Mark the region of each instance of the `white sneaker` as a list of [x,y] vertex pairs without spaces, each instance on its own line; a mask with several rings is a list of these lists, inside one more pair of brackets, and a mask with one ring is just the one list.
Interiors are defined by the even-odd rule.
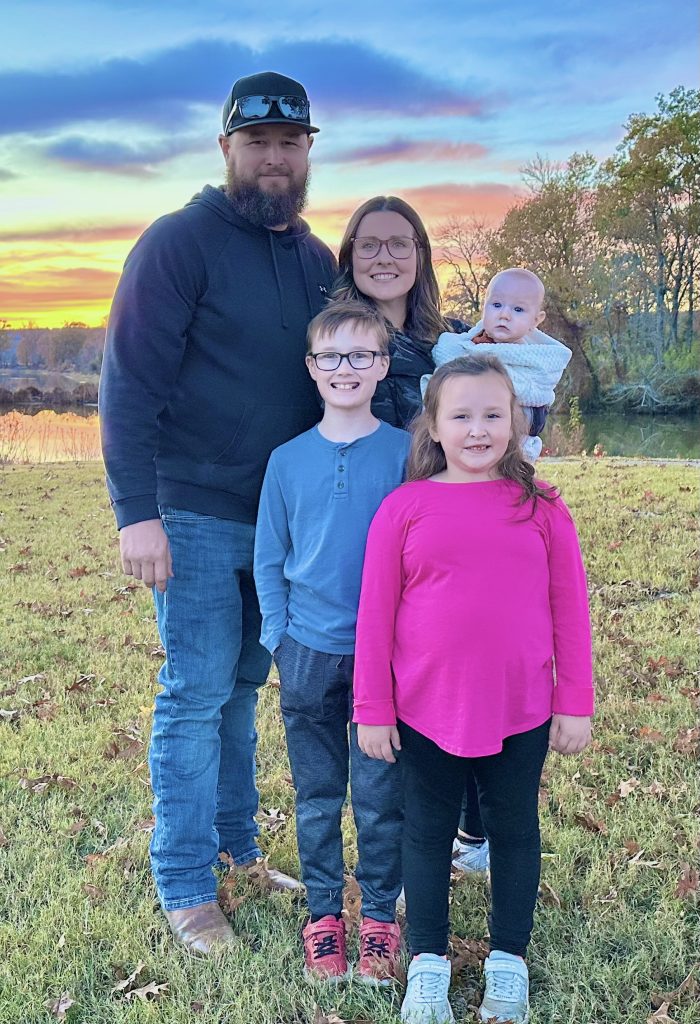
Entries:
[[479,845],[465,843],[456,838],[453,844],[452,866],[460,871],[478,873],[487,872],[489,868],[489,845],[486,839]]
[[454,1024],[454,1016],[448,999],[448,995],[451,973],[451,962],[436,954],[422,953],[412,960],[408,971],[406,992],[401,1008],[401,1021],[405,1024]]
[[511,1022],[511,1024],[527,1024],[529,1017],[529,982],[527,965],[520,957],[495,949],[487,958],[484,965],[485,979],[485,990],[483,1000],[479,1009],[479,1019],[483,1022]]

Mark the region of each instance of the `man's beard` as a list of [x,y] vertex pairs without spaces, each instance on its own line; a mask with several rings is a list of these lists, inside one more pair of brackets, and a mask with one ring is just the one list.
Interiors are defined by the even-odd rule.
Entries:
[[225,191],[227,196],[238,214],[256,226],[274,227],[288,224],[295,220],[306,206],[309,180],[308,171],[301,183],[295,183],[290,176],[288,188],[282,192],[270,192],[262,190],[256,182],[237,180],[234,176],[231,168],[227,167]]

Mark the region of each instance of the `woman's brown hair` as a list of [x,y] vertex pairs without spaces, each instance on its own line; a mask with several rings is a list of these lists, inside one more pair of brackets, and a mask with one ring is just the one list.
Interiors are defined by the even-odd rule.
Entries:
[[430,430],[436,424],[441,390],[447,380],[458,375],[478,376],[491,372],[499,375],[506,383],[510,393],[511,433],[506,451],[495,468],[499,477],[516,482],[522,489],[521,505],[532,498],[534,504],[541,497],[553,502],[557,494],[555,488],[544,488],[535,483],[534,468],[524,457],[521,448],[521,440],[527,433],[525,417],[517,400],[509,374],[496,355],[476,354],[457,358],[439,368],[431,377],[424,395],[424,409],[412,426],[412,441],[408,464],[407,479],[411,481],[427,479],[445,470],[447,465],[445,455],[441,445],[431,437]]
[[407,296],[407,312],[404,330],[412,337],[434,343],[440,333],[454,330],[440,312],[440,295],[436,277],[432,264],[431,247],[427,232],[418,213],[406,201],[394,196],[377,196],[366,201],[351,216],[341,242],[338,259],[339,263],[339,274],[331,295],[331,299],[356,299],[373,304],[373,300],[358,290],[353,278],[352,255],[352,241],[363,218],[369,213],[386,211],[398,213],[410,223],[415,234],[417,259],[416,281]]

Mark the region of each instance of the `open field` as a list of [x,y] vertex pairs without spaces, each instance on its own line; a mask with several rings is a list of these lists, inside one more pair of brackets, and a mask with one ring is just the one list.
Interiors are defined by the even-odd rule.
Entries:
[[[195,960],[173,945],[154,898],[147,857],[150,811],[146,748],[160,653],[149,594],[118,574],[115,529],[97,464],[0,467],[0,785],[0,1024],[36,1024],[64,1019],[72,1024],[320,1024],[397,1022],[400,998],[365,991],[359,984],[328,994],[307,987],[300,976],[298,934],[304,910],[287,895],[265,895],[240,879],[233,890],[234,924],[242,945],[211,961]],[[559,485],[578,522],[588,572],[594,623],[599,706],[592,749],[573,759],[550,757],[541,793],[544,859],[542,893],[530,957],[534,1024],[700,1024],[699,748],[697,471],[681,464],[620,465],[613,460],[575,459],[543,466],[545,477]],[[268,685],[261,697],[259,765],[264,846],[278,867],[297,872],[291,788],[274,685]],[[479,956],[485,931],[487,892],[484,880],[463,878],[455,883],[453,907],[455,974],[453,1001],[458,1021],[472,1021],[480,992]],[[355,851],[347,818],[347,862],[354,865]]]

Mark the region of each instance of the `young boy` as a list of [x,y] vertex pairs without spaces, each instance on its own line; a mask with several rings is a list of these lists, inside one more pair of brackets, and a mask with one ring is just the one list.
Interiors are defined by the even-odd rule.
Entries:
[[357,747],[356,726],[351,726],[355,628],[366,537],[372,519],[383,498],[403,482],[409,435],[373,417],[369,406],[378,383],[387,373],[389,340],[384,320],[375,308],[354,300],[329,305],[309,323],[307,366],[325,404],[320,424],[272,452],[264,481],[256,530],[254,573],[263,620],[261,642],[272,652],[280,674],[281,706],[295,791],[298,849],[311,917],[303,931],[306,976],[333,982],[349,977],[342,906],[344,873],[341,816],[350,773],[353,812],[358,834],[359,861],[356,876],[362,892],[363,922],[360,929],[359,979],[370,984],[391,984],[398,963],[399,929],[395,921],[395,904],[401,886],[400,841],[402,814],[398,766],[367,757]]
[[[510,268],[496,274],[488,284],[482,319],[466,334],[443,333],[439,338],[432,352],[436,368],[460,356],[478,351],[494,354],[501,360],[511,376],[517,397],[527,417],[530,435],[523,444],[523,452],[530,462],[535,462],[543,448],[539,435],[544,426],[549,407],[554,400],[554,390],[571,357],[571,350],[537,328],[546,316],[542,308],[546,291],[538,276],[525,268]],[[427,375],[421,382],[423,389],[427,384]]]

